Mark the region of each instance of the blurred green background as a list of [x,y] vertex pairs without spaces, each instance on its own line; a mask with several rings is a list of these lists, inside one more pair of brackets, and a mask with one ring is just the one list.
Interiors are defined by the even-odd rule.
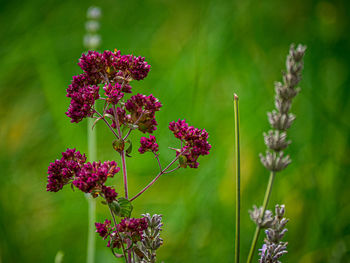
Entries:
[[[280,80],[290,42],[302,43],[308,46],[300,95],[296,99],[291,111],[298,116],[288,135],[294,141],[288,149],[293,161],[289,168],[277,176],[270,205],[285,203],[289,230],[285,238],[289,243],[289,253],[283,257],[282,262],[350,262],[350,205],[349,201],[350,135],[349,67],[350,63],[349,6],[348,1],[281,1],[277,0],[255,1],[220,0],[178,1],[155,0],[145,1],[81,1],[28,0],[24,1],[2,1],[0,7],[0,175],[0,262],[53,262],[56,254],[60,249],[65,254],[63,262],[84,262],[86,255],[87,221],[87,201],[81,192],[74,192],[68,187],[57,193],[46,193],[46,174],[49,163],[57,158],[68,147],[75,147],[83,152],[87,152],[86,120],[78,124],[71,124],[65,114],[69,101],[64,95],[73,75],[80,73],[77,61],[84,49],[82,43],[87,8],[92,5],[101,6],[103,14],[101,21],[102,49],[121,49],[123,54],[130,53],[144,56],[153,67],[147,79],[133,84],[135,91],[155,95],[165,105],[157,115],[159,126],[155,134],[159,140],[162,163],[168,163],[174,153],[166,148],[176,142],[167,126],[170,121],[185,118],[194,126],[208,129],[212,146],[211,155],[201,158],[199,169],[184,169],[163,177],[154,187],[135,202],[134,217],[146,212],[164,214],[164,246],[159,250],[158,258],[167,262],[233,262],[235,197],[234,166],[233,92],[239,94],[241,111],[242,175],[242,254],[245,261],[254,230],[247,211],[255,204],[261,204],[269,175],[260,164],[258,153],[265,150],[261,132],[268,130],[266,111],[273,109],[274,81]],[[128,161],[130,192],[134,194],[150,181],[157,172],[157,164],[150,154],[140,155],[135,151]],[[120,159],[111,147],[112,135],[102,124],[97,125],[98,141],[98,158],[102,160]],[[115,262],[104,241],[96,236],[97,262]],[[98,204],[98,221],[104,220],[108,212],[105,206]],[[115,181],[122,192],[120,174]]]

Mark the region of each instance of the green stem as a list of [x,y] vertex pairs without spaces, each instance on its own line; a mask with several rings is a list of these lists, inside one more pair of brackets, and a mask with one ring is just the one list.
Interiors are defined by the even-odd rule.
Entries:
[[235,93],[234,96],[234,105],[235,133],[235,142],[236,150],[235,148],[236,156],[235,154],[236,168],[236,223],[235,244],[235,263],[239,263],[240,253],[240,150],[239,129],[239,108],[238,97]]
[[[88,230],[87,253],[87,263],[94,263],[95,255],[95,237],[96,235],[94,229],[95,231],[96,211],[96,202],[94,198],[90,195],[87,195],[88,205]],[[87,133],[88,139],[88,154],[89,160],[96,160],[96,132],[92,128],[93,122],[94,124],[94,119],[90,118],[88,120],[88,129]]]
[[[267,188],[265,194],[263,205],[263,206],[261,217],[261,221],[259,222],[263,222],[264,217],[268,204],[272,190],[273,183],[275,176],[275,172],[271,171]],[[248,257],[247,263],[251,263],[254,255],[254,253],[258,239],[261,228],[259,225],[257,225],[253,239]]]

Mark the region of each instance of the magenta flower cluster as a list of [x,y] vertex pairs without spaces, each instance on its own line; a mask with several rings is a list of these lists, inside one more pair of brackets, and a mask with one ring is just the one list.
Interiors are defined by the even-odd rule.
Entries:
[[151,133],[157,129],[157,122],[155,118],[155,112],[160,110],[162,105],[157,98],[152,95],[147,96],[140,94],[138,94],[133,96],[126,102],[125,106],[127,110],[131,113],[131,121],[135,124],[137,124],[138,128],[141,132],[146,133],[146,132]]
[[140,141],[141,145],[141,147],[137,150],[142,154],[146,152],[146,151],[150,151],[154,153],[158,152],[159,148],[158,144],[156,142],[156,137],[152,135],[150,135],[149,138],[145,137],[141,137]]
[[99,97],[99,87],[95,85],[89,85],[87,76],[83,74],[72,77],[73,79],[72,84],[68,87],[67,92],[67,97],[71,98],[71,102],[67,112],[66,113],[71,119],[71,121],[77,123],[81,121],[84,117],[90,116],[94,113],[92,108],[95,102]]
[[118,195],[113,188],[105,185],[106,181],[108,177],[113,177],[120,169],[115,161],[107,161],[103,163],[100,162],[86,163],[86,157],[74,149],[68,149],[62,153],[62,158],[50,164],[48,170],[48,178],[47,191],[57,192],[63,188],[63,186],[70,183],[85,193],[91,193],[95,198],[99,195],[105,198],[108,203],[110,203],[114,201]]
[[118,103],[124,96],[124,94],[122,91],[122,85],[118,83],[114,83],[116,84],[109,84],[107,85],[103,88],[108,99],[106,100],[109,102],[114,105]]
[[148,74],[151,66],[146,62],[144,57],[138,56],[138,57],[131,55],[126,55],[120,56],[120,52],[118,51],[119,56],[116,64],[116,68],[120,69],[121,71],[125,72],[130,75],[133,79],[137,80],[141,80],[145,78]]
[[65,184],[69,183],[72,178],[78,173],[83,165],[86,161],[86,156],[82,154],[74,149],[68,149],[62,153],[62,158],[51,163],[48,168],[48,178],[47,191],[56,192],[62,189]]
[[73,77],[72,83],[67,90],[67,97],[71,98],[71,102],[66,115],[71,118],[71,122],[79,122],[86,117],[91,117],[94,113],[94,105],[97,100],[101,98],[99,94],[99,84],[105,84],[103,88],[107,97],[106,100],[110,103],[115,105],[124,97],[124,93],[131,93],[131,87],[129,83],[132,79],[141,80],[147,76],[150,69],[150,66],[143,57],[138,57],[131,55],[121,55],[117,49],[115,52],[107,51],[100,53],[96,51],[90,51],[86,54],[83,54],[79,60],[78,64],[85,73]]
[[117,227],[119,232],[121,233],[125,233],[132,237],[133,242],[142,240],[143,236],[143,231],[147,229],[148,226],[146,218],[125,218],[120,221],[122,222],[117,225]]
[[[122,247],[122,242],[128,243],[126,239],[128,239],[132,242],[142,241],[144,237],[144,232],[148,226],[147,219],[143,217],[141,218],[126,218],[122,219],[120,223],[115,226],[117,227],[111,226],[111,221],[106,219],[104,223],[95,223],[96,231],[104,240],[110,237],[107,247],[118,248]],[[124,238],[121,242],[121,237],[126,237]]]
[[115,161],[107,161],[103,163],[99,162],[95,162],[91,163],[89,162],[85,164],[77,175],[75,180],[71,183],[85,193],[102,194],[105,199],[109,203],[113,202],[117,196],[117,194],[114,189],[108,186],[105,186],[105,183],[108,177],[113,177],[121,169],[117,165]]
[[104,223],[99,223],[97,222],[95,223],[96,231],[103,239],[104,240],[109,236],[112,228],[111,225],[111,221],[106,219]]
[[125,77],[131,78],[137,80],[141,80],[145,78],[148,74],[150,70],[150,66],[143,57],[138,57],[131,55],[121,55],[120,50],[115,50],[115,52],[107,51],[101,53],[94,51],[89,51],[81,57],[78,64],[85,73],[89,75],[89,78],[93,84],[101,83],[101,78],[107,77],[112,80],[122,73]]
[[184,165],[193,168],[197,168],[199,164],[197,160],[200,155],[208,155],[211,148],[211,146],[208,142],[208,134],[204,129],[202,130],[188,125],[185,120],[180,120],[180,119],[176,122],[172,121],[169,125],[169,128],[174,134],[176,138],[180,139],[183,145],[180,151],[186,158]]

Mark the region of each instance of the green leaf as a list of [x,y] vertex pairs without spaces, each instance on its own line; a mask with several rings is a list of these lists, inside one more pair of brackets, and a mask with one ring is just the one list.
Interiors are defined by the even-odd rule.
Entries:
[[120,214],[121,217],[130,217],[133,209],[133,207],[130,201],[123,197],[121,197],[117,199],[117,200],[119,204],[121,209]]
[[114,120],[114,117],[110,114],[106,113],[105,112],[104,117],[107,117],[111,119],[112,120]]
[[98,121],[102,119],[101,118],[97,118],[93,123],[91,127],[92,131],[93,130]]
[[130,129],[134,130],[138,129],[139,126],[135,124],[129,123],[127,125]]
[[127,149],[126,150],[126,156],[128,157],[132,157],[130,155],[132,151],[132,144],[131,140],[127,140],[127,143],[129,143],[129,145]]
[[130,201],[123,197],[120,197],[115,201],[111,203],[109,203],[109,205],[111,209],[116,216],[123,217],[130,217],[133,209],[133,207]]
[[121,209],[121,208],[118,202],[116,201],[111,202],[113,203],[108,203],[108,205],[111,209],[115,215],[119,216]]

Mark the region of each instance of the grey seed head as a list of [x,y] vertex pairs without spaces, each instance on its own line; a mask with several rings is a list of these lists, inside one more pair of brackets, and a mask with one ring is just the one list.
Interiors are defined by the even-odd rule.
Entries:
[[292,89],[287,86],[285,86],[280,82],[275,82],[275,90],[277,98],[280,98],[286,100],[290,100],[294,98],[300,91],[300,88],[292,88]]
[[275,106],[279,113],[280,112],[282,114],[287,114],[289,111],[291,107],[291,100],[285,100],[277,97],[275,100]]
[[142,214],[142,216],[147,219],[146,220],[148,224],[148,228],[143,232],[143,240],[140,242],[138,242],[138,246],[141,251],[147,256],[141,259],[136,253],[136,262],[145,263],[152,263],[156,262],[156,250],[163,244],[163,240],[164,239],[160,238],[160,233],[163,225],[161,221],[162,217],[162,215],[155,214],[151,216],[149,213],[145,213],[147,214]]
[[98,7],[92,6],[88,8],[87,13],[87,18],[90,19],[96,20],[100,18],[101,16],[101,9]]
[[283,131],[285,131],[290,128],[291,125],[295,119],[295,115],[291,114],[292,113],[286,114],[282,114],[273,110],[274,111],[270,112],[267,113],[269,122],[272,128]]
[[95,49],[100,45],[101,41],[101,39],[99,35],[94,35],[88,34],[84,36],[84,46],[88,48],[89,49]]
[[85,23],[85,28],[88,33],[95,33],[99,30],[100,26],[99,22],[97,21],[90,20]]
[[262,219],[262,212],[263,208],[262,206],[258,208],[254,204],[253,209],[248,211],[250,215],[251,220],[255,222],[256,224],[262,228],[267,228],[271,227],[274,220],[273,215],[273,214],[270,210],[266,210],[265,212],[264,219]]
[[275,206],[275,210],[276,216],[279,216],[277,217],[282,218],[284,216],[285,210],[285,205],[277,205]]
[[281,132],[278,130],[271,130],[266,134],[267,133],[263,133],[265,143],[268,148],[275,151],[280,151],[286,148],[291,142],[292,141],[287,141],[286,136],[287,138],[287,136],[286,132]]
[[282,170],[286,168],[291,162],[289,155],[285,156],[283,156],[284,154],[282,151],[277,153],[275,152],[266,151],[266,152],[265,156],[261,154],[259,156],[262,163],[265,167],[267,169],[271,171],[277,172]]
[[260,253],[259,254],[260,256],[259,263],[280,263],[279,258],[285,254],[287,253],[287,243],[281,242],[278,244],[270,244],[268,245],[264,244],[262,248],[263,249],[259,249]]
[[291,55],[295,60],[296,61],[300,61],[302,60],[305,53],[307,47],[304,45],[299,44],[295,50],[293,43],[290,48],[291,52],[290,51]]
[[289,73],[283,73],[283,79],[284,85],[288,86],[288,88],[292,89],[300,82],[301,78],[302,77],[298,74],[294,74],[291,72],[287,72]]
[[292,43],[286,61],[286,72],[283,72],[283,82],[275,82],[275,104],[276,110],[267,113],[269,122],[271,126],[275,131],[269,131],[268,133],[264,133],[264,141],[267,147],[276,153],[267,152],[265,155],[260,154],[260,158],[263,165],[270,171],[280,171],[286,168],[291,161],[288,155],[284,157],[282,150],[286,149],[291,142],[286,140],[286,132],[291,126],[295,119],[295,115],[289,112],[292,106],[292,100],[301,90],[295,86],[301,81],[301,74],[303,67],[303,58],[306,48],[305,46],[300,45],[296,48]]

